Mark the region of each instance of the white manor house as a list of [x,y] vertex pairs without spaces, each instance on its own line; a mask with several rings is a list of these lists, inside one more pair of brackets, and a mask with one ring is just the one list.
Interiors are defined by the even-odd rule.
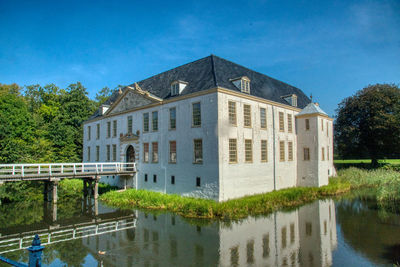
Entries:
[[297,186],[320,186],[328,184],[328,177],[335,174],[333,162],[333,121],[317,104],[312,102],[301,90],[292,86],[216,56],[212,55],[140,81],[113,93],[110,97],[90,119],[84,123],[83,154],[84,162],[136,162],[137,173],[133,177],[103,176],[100,181],[114,185],[125,186],[187,196],[208,198],[220,201]]

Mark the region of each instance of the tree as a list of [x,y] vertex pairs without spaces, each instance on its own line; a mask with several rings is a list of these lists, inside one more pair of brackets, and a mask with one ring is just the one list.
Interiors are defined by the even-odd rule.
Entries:
[[398,156],[400,149],[400,88],[392,84],[377,84],[375,85],[370,85],[359,91],[354,95],[345,99],[338,105],[336,122],[335,123],[335,140],[339,155],[343,158],[364,158],[369,157],[372,161],[372,165],[376,166],[378,162],[377,160],[382,158]]
[[0,163],[7,163],[30,162],[32,161],[30,144],[34,139],[35,124],[30,115],[27,105],[22,96],[12,90],[5,92],[4,86],[0,86],[2,92],[0,95]]
[[105,87],[102,89],[97,93],[96,94],[95,100],[99,103],[97,104],[100,105],[104,103],[109,97],[112,93],[111,89],[109,87]]

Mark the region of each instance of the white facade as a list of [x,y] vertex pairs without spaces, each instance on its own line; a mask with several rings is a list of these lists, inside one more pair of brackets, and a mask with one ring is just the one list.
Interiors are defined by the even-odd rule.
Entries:
[[337,234],[334,202],[330,199],[303,206],[291,212],[280,212],[272,213],[268,217],[248,218],[239,222],[230,222],[227,226],[222,222],[215,222],[201,226],[187,223],[182,217],[167,213],[156,215],[141,212],[137,212],[136,228],[83,239],[82,243],[95,255],[99,251],[106,251],[107,255],[104,259],[105,266],[162,266],[166,265],[177,266],[301,266],[332,266],[332,252],[337,248]]
[[[310,112],[309,108],[301,109],[242,93],[220,88],[216,88],[165,100],[158,98],[139,88],[128,88],[108,110],[103,116],[87,121],[84,125],[83,156],[84,162],[128,161],[127,150],[131,145],[135,152],[134,160],[137,165],[138,172],[134,178],[127,181],[127,186],[162,192],[213,199],[220,201],[297,186],[320,186],[328,184],[328,176],[334,175],[333,158],[333,134],[332,119],[321,111]],[[123,187],[126,179],[110,176],[101,178],[102,182]],[[202,160],[195,159],[195,140],[201,140]],[[176,141],[176,162],[170,162],[170,141]],[[232,161],[230,147],[230,138],[236,142],[236,160]],[[170,109],[176,110],[176,128],[171,130]],[[228,107],[234,103],[236,122],[233,123]],[[155,111],[158,117],[157,130],[153,129],[152,120]],[[197,116],[194,120],[193,109],[200,106],[200,124]],[[158,150],[157,162],[153,162],[153,142]],[[146,131],[144,124],[144,114],[148,114],[149,129]],[[310,160],[304,158],[304,147],[309,148]],[[265,110],[265,121],[261,122],[261,108]],[[309,130],[304,130],[305,119],[309,119]],[[144,159],[146,143],[148,146],[148,160]],[[245,142],[250,149],[246,155]],[[260,148],[262,141],[267,151]],[[245,107],[247,116],[245,125]]]

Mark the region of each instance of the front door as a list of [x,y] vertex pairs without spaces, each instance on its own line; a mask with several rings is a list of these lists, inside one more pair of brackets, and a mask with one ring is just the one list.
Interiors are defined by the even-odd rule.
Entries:
[[133,166],[134,166],[133,164],[131,165],[128,163],[136,163],[135,162],[135,151],[132,145],[130,145],[127,150],[126,155],[126,161],[128,164],[127,163],[127,169],[129,170],[133,170]]

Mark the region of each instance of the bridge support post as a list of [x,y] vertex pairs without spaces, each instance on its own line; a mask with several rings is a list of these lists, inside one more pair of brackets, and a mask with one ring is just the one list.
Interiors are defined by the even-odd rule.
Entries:
[[54,179],[56,180],[45,181],[44,190],[44,197],[45,201],[48,201],[56,204],[58,199],[57,189],[59,180],[58,179]]
[[98,198],[98,189],[99,179],[96,177],[95,176],[93,188],[94,199],[97,200]]

